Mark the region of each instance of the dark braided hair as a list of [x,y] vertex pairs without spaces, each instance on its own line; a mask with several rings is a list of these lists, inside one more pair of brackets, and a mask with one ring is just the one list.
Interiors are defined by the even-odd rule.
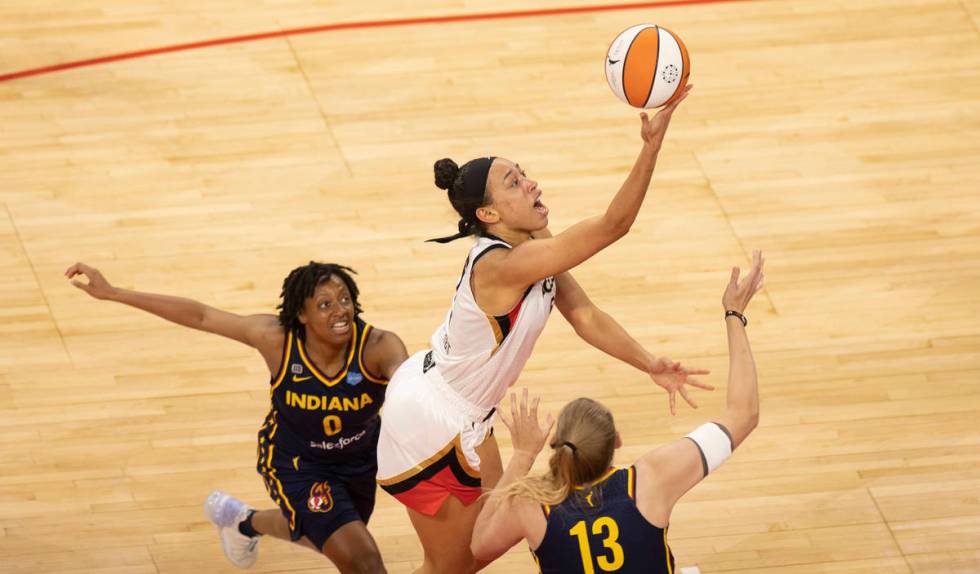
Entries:
[[[461,168],[451,158],[443,158],[434,163],[435,183],[437,187],[446,191],[451,204],[460,216],[458,227],[459,234],[455,238],[481,234],[485,232],[485,224],[476,216],[476,210],[491,203],[489,194],[485,192],[486,171],[494,158],[481,158],[465,163]],[[466,179],[470,172],[480,172],[482,167],[482,172],[475,175],[476,179],[475,184],[467,188]]]
[[354,309],[355,320],[363,312],[358,300],[359,290],[351,274],[357,274],[354,270],[346,266],[330,263],[321,263],[310,260],[309,264],[293,269],[283,282],[281,294],[281,302],[277,307],[280,311],[278,316],[279,322],[286,330],[296,332],[301,339],[305,339],[305,330],[298,317],[303,308],[305,300],[312,296],[317,287],[329,280],[333,276],[338,277],[346,286],[350,294]]

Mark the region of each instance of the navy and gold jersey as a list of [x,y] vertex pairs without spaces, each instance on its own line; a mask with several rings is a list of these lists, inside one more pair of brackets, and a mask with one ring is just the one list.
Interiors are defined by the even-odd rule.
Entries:
[[294,332],[287,333],[282,364],[278,373],[271,381],[271,410],[259,434],[260,456],[263,446],[269,445],[278,453],[313,463],[354,463],[361,460],[366,468],[374,465],[377,440],[380,429],[379,411],[384,399],[387,381],[369,373],[363,362],[363,352],[372,327],[360,319],[355,319],[346,363],[339,372],[331,376],[320,371],[309,358],[302,340]]
[[554,507],[542,506],[547,522],[545,535],[540,545],[533,553],[542,574],[594,574],[604,572],[617,572],[621,574],[674,574],[674,559],[666,540],[666,531],[649,523],[638,510],[635,500],[635,467],[626,468],[610,470],[604,477]]

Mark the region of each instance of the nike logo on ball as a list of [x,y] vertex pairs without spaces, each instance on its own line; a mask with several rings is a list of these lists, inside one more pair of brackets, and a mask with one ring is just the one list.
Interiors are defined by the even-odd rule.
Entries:
[[608,63],[611,65],[614,65],[620,61],[622,60],[618,60],[608,59]]

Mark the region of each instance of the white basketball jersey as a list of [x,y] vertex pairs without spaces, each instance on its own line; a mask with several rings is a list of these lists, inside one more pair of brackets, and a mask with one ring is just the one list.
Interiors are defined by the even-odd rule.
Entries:
[[479,237],[469,254],[446,319],[431,339],[434,362],[442,377],[450,387],[471,403],[489,409],[496,406],[504,397],[508,388],[516,381],[529,357],[537,339],[544,328],[554,303],[556,285],[553,276],[540,280],[529,287],[523,297],[509,313],[499,316],[487,315],[477,304],[471,286],[471,275],[473,267],[482,256],[494,249],[511,247],[505,242],[496,238]]

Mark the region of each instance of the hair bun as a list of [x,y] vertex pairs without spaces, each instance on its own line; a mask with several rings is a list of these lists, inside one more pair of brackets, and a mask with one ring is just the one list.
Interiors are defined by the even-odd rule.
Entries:
[[434,166],[435,184],[438,188],[449,191],[452,187],[460,171],[458,165],[452,159],[444,158],[435,162]]

